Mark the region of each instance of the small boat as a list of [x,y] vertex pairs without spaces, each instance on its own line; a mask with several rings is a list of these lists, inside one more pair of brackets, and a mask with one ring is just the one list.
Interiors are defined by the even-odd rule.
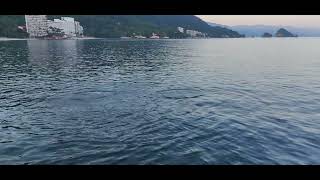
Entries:
[[161,38],[157,35],[153,33],[151,37],[149,38],[152,39],[159,39]]
[[164,37],[162,38],[164,39],[168,39],[170,38],[166,36]]
[[134,38],[141,39],[145,39],[146,37],[139,35],[133,37],[136,37]]
[[132,37],[121,36],[123,37],[119,37],[122,39],[130,39]]

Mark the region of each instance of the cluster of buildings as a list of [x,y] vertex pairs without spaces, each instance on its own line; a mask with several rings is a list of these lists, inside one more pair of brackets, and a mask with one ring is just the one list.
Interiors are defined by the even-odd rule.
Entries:
[[203,33],[198,31],[192,30],[186,30],[186,34],[190,35],[192,37],[204,37],[207,35]]
[[46,15],[25,15],[26,26],[26,30],[31,38],[36,38],[48,36],[51,33],[55,33],[52,31],[56,31],[58,29],[60,33],[61,33],[66,37],[70,38],[75,37],[82,37],[83,35],[83,28],[78,21],[75,21],[74,18],[70,17],[61,17],[61,19],[48,20]]
[[195,38],[196,37],[206,37],[207,35],[208,34],[204,33],[194,30],[191,30],[185,29],[181,27],[177,27],[177,30],[182,33],[184,33],[190,36],[191,37]]
[[169,38],[168,36],[164,36],[160,37],[161,36],[154,33],[152,33],[152,35],[148,37],[147,37],[140,35],[135,35],[135,33],[133,33],[133,36],[129,37],[125,36],[119,37],[122,39],[132,39],[130,38],[139,39],[148,39],[146,38],[151,39],[169,39]]
[[48,28],[47,19],[46,15],[25,15],[26,29],[26,30],[30,37],[42,37],[48,35]]

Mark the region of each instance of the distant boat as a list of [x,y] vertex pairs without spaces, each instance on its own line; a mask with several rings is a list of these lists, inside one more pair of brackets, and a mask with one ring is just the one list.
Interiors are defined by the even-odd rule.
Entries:
[[121,36],[123,37],[119,37],[122,39],[130,39],[132,37]]
[[168,39],[170,38],[166,36],[164,37],[162,38],[164,39]]
[[136,37],[134,38],[141,39],[145,39],[147,37],[139,35],[138,35],[133,37]]
[[152,39],[159,39],[161,38],[157,35],[153,33],[151,37],[149,38]]

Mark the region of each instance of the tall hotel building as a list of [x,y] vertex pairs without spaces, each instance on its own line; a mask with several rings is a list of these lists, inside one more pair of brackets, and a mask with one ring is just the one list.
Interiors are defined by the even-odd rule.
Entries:
[[29,32],[29,37],[34,38],[38,37],[42,37],[48,35],[48,31],[47,33],[48,27],[47,19],[46,15],[25,15],[26,27],[28,34]]

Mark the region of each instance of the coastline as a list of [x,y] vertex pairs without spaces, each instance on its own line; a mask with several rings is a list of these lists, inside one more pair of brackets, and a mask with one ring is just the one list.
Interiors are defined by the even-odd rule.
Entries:
[[84,40],[97,39],[103,39],[103,38],[89,37],[74,37],[66,40]]
[[4,37],[0,37],[0,41],[6,41],[19,40],[27,40],[29,39],[23,38],[10,38]]
[[[134,38],[123,39],[119,38],[105,38],[87,37],[78,38],[80,37],[73,37],[75,38],[61,39],[56,39],[57,40],[92,40],[111,39],[128,40],[173,40],[177,38],[163,39],[152,39],[148,38],[144,39]],[[270,38],[256,37],[235,38],[180,38],[183,39],[193,40],[198,39],[285,39],[308,38],[320,38],[320,37],[306,37],[300,36],[302,37],[274,37]],[[0,41],[10,41],[33,40],[45,40],[45,39],[24,38],[16,38],[0,37]],[[51,40],[51,39],[47,39],[47,40]],[[52,39],[52,40],[56,40],[54,39]]]
[[[4,37],[0,37],[0,41],[6,41],[21,40],[42,40],[44,39],[29,38],[12,38]],[[103,38],[87,37],[79,38],[75,37],[75,38],[64,39],[67,40],[83,40],[98,39],[103,39]]]

